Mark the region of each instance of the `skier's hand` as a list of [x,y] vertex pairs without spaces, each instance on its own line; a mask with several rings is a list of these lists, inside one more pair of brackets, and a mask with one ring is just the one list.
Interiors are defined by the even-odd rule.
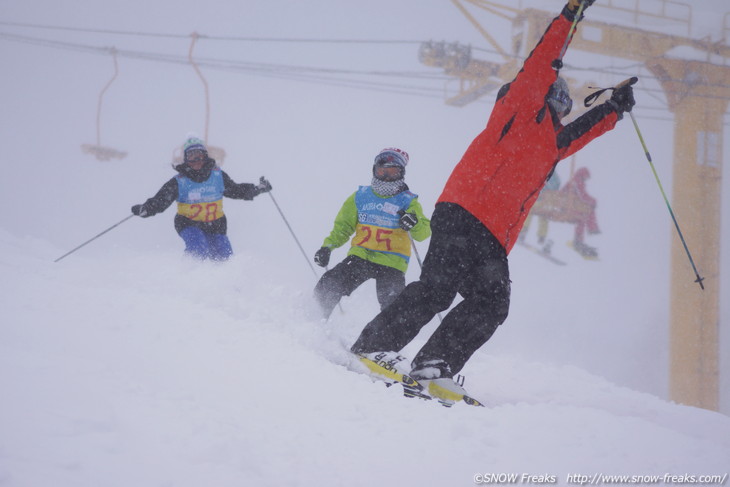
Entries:
[[269,192],[272,190],[272,186],[268,180],[265,177],[261,176],[260,179],[259,184],[254,187],[257,191],[257,195],[260,194],[264,193]]
[[400,216],[399,223],[400,228],[404,230],[409,231],[418,223],[418,219],[415,213],[407,213],[402,210],[399,213]]
[[628,79],[621,83],[615,88],[610,100],[618,112],[622,114],[625,112],[630,112],[635,104],[632,85],[639,79],[633,76],[632,78]]
[[[577,12],[578,9],[581,3],[581,0],[573,0],[569,0],[568,5],[567,4],[568,8],[571,12]],[[584,4],[584,10],[593,4],[595,0],[582,0]]]
[[318,265],[322,267],[326,267],[329,263],[331,253],[331,249],[328,247],[321,247],[315,254],[314,258],[314,262]]
[[151,216],[146,209],[143,204],[139,204],[132,206],[131,209],[132,214],[145,218]]

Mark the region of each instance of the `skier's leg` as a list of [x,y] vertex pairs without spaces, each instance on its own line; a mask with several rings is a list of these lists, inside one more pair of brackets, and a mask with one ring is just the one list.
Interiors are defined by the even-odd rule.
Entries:
[[405,287],[405,273],[395,268],[384,266],[378,266],[376,274],[376,292],[379,303],[382,310],[392,303],[403,290]]
[[367,324],[351,349],[354,353],[367,353],[383,351],[399,351],[409,343],[428,322],[439,312],[449,308],[461,283],[465,270],[462,261],[466,255],[466,228],[474,218],[456,205],[440,203],[436,207],[431,220],[432,235],[428,251],[424,260],[420,279],[409,284],[392,303]]
[[581,219],[577,221],[575,225],[574,242],[574,247],[577,249],[581,247],[584,243],[585,228],[586,226],[585,221]]
[[538,243],[542,244],[545,243],[548,231],[548,219],[541,216],[538,222]]
[[584,241],[584,236],[586,225],[586,221],[582,220],[576,224],[576,236],[574,242],[574,249],[585,258],[590,258],[597,257],[597,252],[595,248],[587,245]]
[[458,373],[474,352],[490,339],[496,328],[504,322],[508,315],[510,300],[510,285],[508,265],[506,258],[495,258],[474,267],[458,292],[465,298],[447,314],[440,325],[414,359],[414,370],[424,364],[443,361],[450,369],[452,375]]
[[399,351],[409,343],[428,322],[439,312],[448,308],[456,294],[455,290],[449,294],[440,289],[435,289],[423,281],[419,280],[411,283],[402,291],[394,301],[377,315],[371,322],[367,324],[351,349],[355,353],[368,353],[382,351]]
[[209,257],[210,253],[209,243],[204,231],[199,228],[192,226],[182,229],[179,233],[180,237],[184,240],[186,246],[185,250],[185,254],[192,257],[203,260]]
[[328,318],[335,307],[343,296],[348,296],[365,281],[372,277],[367,261],[355,256],[348,256],[341,262],[331,269],[324,273],[316,285],[314,291],[315,300],[319,303],[323,318]]
[[207,235],[210,248],[210,259],[218,261],[225,261],[233,254],[230,241],[226,234],[222,234],[208,233]]
[[588,233],[591,234],[599,234],[600,232],[597,222],[596,214],[595,209],[592,209],[586,221]]

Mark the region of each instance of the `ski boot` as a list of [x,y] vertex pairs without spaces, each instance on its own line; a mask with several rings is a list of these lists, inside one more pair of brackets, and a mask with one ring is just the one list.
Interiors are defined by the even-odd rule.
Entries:
[[597,249],[593,247],[589,246],[582,242],[573,242],[573,247],[580,255],[586,259],[598,259]]

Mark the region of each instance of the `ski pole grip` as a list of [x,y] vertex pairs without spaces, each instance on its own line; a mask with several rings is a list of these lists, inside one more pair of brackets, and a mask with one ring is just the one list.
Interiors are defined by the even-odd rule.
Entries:
[[638,82],[638,77],[634,76],[619,83],[615,88],[620,88],[627,85],[632,85]]

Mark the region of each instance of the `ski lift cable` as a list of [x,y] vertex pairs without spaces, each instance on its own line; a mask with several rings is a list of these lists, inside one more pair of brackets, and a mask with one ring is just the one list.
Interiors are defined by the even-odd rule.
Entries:
[[[94,51],[98,53],[105,53],[109,49],[105,47],[99,47],[61,41],[56,41],[0,32],[0,38],[22,42],[32,43],[52,47],[60,47],[72,50],[90,51]],[[630,70],[642,67],[640,64],[635,64],[624,66],[618,68],[590,67],[575,66],[566,64],[571,70],[616,75],[625,75],[627,71],[620,71],[623,69]],[[146,53],[131,51],[126,51],[119,49],[119,54],[123,56],[142,57],[153,60],[166,59],[175,59],[175,56],[156,53]],[[342,70],[344,72],[383,75],[382,72],[372,71]],[[246,64],[242,61],[232,61],[206,60],[212,62],[228,62],[232,64]],[[429,76],[435,76],[428,73],[420,73],[416,72],[415,77],[425,78]],[[330,68],[323,68],[301,67],[301,69],[310,70],[316,69],[325,70]],[[644,79],[657,79],[654,75],[648,75],[641,78]],[[286,65],[279,65],[279,67],[284,66],[284,69],[294,69],[294,66]],[[706,86],[726,87],[727,85],[718,83],[713,85]],[[437,75],[433,79],[445,79],[444,75]],[[404,73],[403,76],[413,77],[410,73]],[[203,59],[199,58],[198,63],[202,65]],[[389,75],[400,75],[389,71]],[[199,39],[205,37],[198,34]],[[264,64],[260,64],[257,66],[264,66]],[[711,95],[705,95],[709,97],[714,97]],[[338,71],[333,68],[332,71]]]
[[[201,39],[224,41],[257,42],[270,43],[319,43],[342,44],[419,44],[423,41],[418,40],[386,39],[346,39],[324,38],[285,38],[263,37],[241,36],[226,36],[198,34]],[[77,32],[145,37],[172,38],[188,38],[190,35],[176,34],[169,34],[149,32],[139,32],[108,29],[99,29],[85,28],[51,25],[44,25],[27,23],[0,21],[0,25],[28,28]]]
[[[386,77],[396,77],[441,80],[452,79],[447,76],[426,71],[402,71],[360,70],[275,64],[198,57],[196,63],[201,66],[216,67],[228,67],[236,68],[249,66],[257,70],[276,70],[316,72],[359,75],[368,75]],[[64,49],[91,52],[98,54],[105,54],[109,52],[109,47],[100,47],[81,44],[22,36],[0,32],[1,39]],[[150,52],[116,49],[119,57],[127,57],[145,59],[155,61],[176,62],[180,64],[186,64],[190,61],[177,55]]]
[[[222,36],[198,34],[199,39],[222,41],[242,41],[246,42],[311,44],[320,43],[343,44],[423,44],[424,41],[416,40],[360,39],[309,38],[284,38],[262,37]],[[22,23],[0,21],[0,25],[30,28],[78,32],[97,33],[132,36],[166,38],[188,38],[190,35],[125,31],[105,29],[96,29]],[[503,54],[494,49],[483,48],[476,46],[470,46],[470,50],[491,54],[510,57],[518,61],[524,61],[524,56],[509,53]],[[573,69],[589,69],[573,67]]]
[[[429,73],[424,76],[417,73],[407,72],[365,71],[304,67],[306,66],[276,65],[225,60],[209,59],[197,59],[196,64],[209,68],[230,71],[246,72],[251,74],[266,73],[299,73],[322,74],[333,73],[350,76],[359,76],[364,75],[371,76],[434,80],[446,80],[451,78],[441,75],[435,76]],[[106,55],[110,49],[85,45],[19,36],[0,33],[0,38],[48,47]],[[117,49],[117,56],[140,59],[156,62],[163,62],[179,64],[188,64],[189,60],[177,55],[173,55]],[[415,87],[411,85],[397,85],[369,82],[372,84],[382,86],[394,86],[401,89],[409,88],[439,92],[440,88]]]
[[[279,65],[230,60],[223,60],[199,57],[196,63],[207,68],[233,72],[242,72],[250,75],[325,84],[377,91],[431,97],[435,97],[429,93],[443,93],[443,87],[419,87],[411,85],[400,85],[368,81],[339,78],[329,75],[334,74],[342,76],[363,76],[396,77],[430,81],[452,80],[451,77],[426,73],[348,70],[287,65]],[[0,31],[0,39],[52,48],[96,54],[108,55],[110,48],[24,36]],[[118,57],[123,57],[176,64],[189,64],[189,60],[177,55],[150,52],[116,49]],[[572,69],[619,75],[614,69],[582,68],[573,67]],[[642,91],[661,93],[661,90],[643,87]],[[652,76],[645,76],[641,79],[657,79]],[[711,98],[718,98],[710,94],[701,96]],[[421,93],[411,92],[412,89]],[[661,120],[670,120],[668,117]]]
[[[199,33],[197,35],[199,39],[222,41],[234,41],[259,42],[311,44],[318,43],[347,44],[424,44],[419,40],[356,39],[312,38],[289,38],[255,37],[204,35]],[[15,27],[94,33],[101,33],[117,35],[165,38],[188,38],[189,35],[148,32],[141,32],[106,29],[83,28],[53,25],[44,25],[18,22],[0,21],[0,25]],[[565,64],[573,70],[578,71],[597,72],[611,74],[611,71],[604,68],[589,68]],[[638,63],[618,68],[619,72],[614,74],[624,75],[633,68],[641,68],[642,64]],[[473,50],[502,56],[506,55],[493,49],[472,47]],[[507,56],[519,60],[524,60],[524,56],[507,54]],[[716,85],[720,87],[726,87],[726,85]]]

